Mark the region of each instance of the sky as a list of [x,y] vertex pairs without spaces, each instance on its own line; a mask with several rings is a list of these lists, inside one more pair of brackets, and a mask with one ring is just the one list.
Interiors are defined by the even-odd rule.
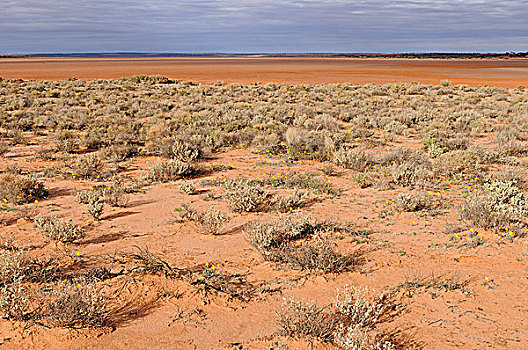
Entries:
[[234,53],[269,52],[484,52],[528,51],[528,0],[356,0],[104,0],[0,0],[0,53],[139,52],[230,52]]

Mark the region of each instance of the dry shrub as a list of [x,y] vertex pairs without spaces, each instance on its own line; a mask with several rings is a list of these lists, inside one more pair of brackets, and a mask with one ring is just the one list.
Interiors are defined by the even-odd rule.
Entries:
[[393,182],[400,186],[420,187],[422,188],[431,186],[432,171],[424,165],[417,163],[403,162],[405,163],[397,164],[393,165],[392,172]]
[[106,161],[116,163],[122,162],[129,158],[133,156],[137,153],[137,147],[133,145],[126,144],[122,145],[116,144],[102,148],[99,153],[101,158]]
[[432,209],[438,207],[440,203],[440,199],[436,196],[432,194],[426,193],[420,193],[414,192],[412,193],[401,193],[396,197],[395,202],[395,206],[399,211],[412,212]]
[[361,172],[365,171],[369,167],[374,163],[370,155],[368,155],[362,150],[350,149],[346,149],[342,148],[334,153],[333,158],[333,162],[339,166],[346,168],[355,170]]
[[448,176],[455,176],[465,178],[472,178],[479,175],[482,170],[479,157],[476,153],[468,150],[464,150],[460,151],[452,151],[445,153],[438,157],[434,164],[434,169],[436,173]]
[[325,342],[331,342],[346,349],[363,350],[390,350],[402,347],[393,338],[391,334],[385,333],[376,327],[381,323],[387,322],[399,313],[399,305],[395,302],[393,294],[387,292],[377,293],[366,288],[350,287],[339,288],[336,299],[330,304],[322,307],[317,305],[312,301],[307,303],[290,299],[285,299],[281,310],[277,313],[279,317],[280,334],[293,338],[308,338],[311,342],[316,339]]
[[307,192],[296,190],[292,194],[288,195],[283,195],[277,194],[272,197],[270,206],[274,209],[281,212],[287,212],[299,208],[304,204],[306,199],[308,196]]
[[107,302],[100,289],[95,283],[82,283],[82,281],[74,284],[66,283],[51,293],[51,299],[46,306],[44,316],[53,326],[73,328],[96,327],[106,326],[109,314],[106,306]]
[[359,172],[361,173],[353,174],[352,179],[361,187],[359,188],[364,188],[371,187],[374,183],[374,177],[372,173],[368,172]]
[[366,329],[356,324],[355,326],[346,328],[341,326],[341,327],[337,329],[334,335],[334,343],[341,347],[348,350],[394,350],[402,348],[392,341],[391,336],[375,329]]
[[98,157],[96,153],[91,153],[78,158],[75,170],[75,174],[81,177],[86,178],[94,178],[101,175],[100,174],[103,168],[103,163]]
[[335,243],[330,239],[326,237],[316,237],[315,242],[304,242],[303,244],[297,245],[287,243],[263,253],[263,257],[267,260],[287,264],[294,269],[314,271],[320,271],[324,273],[340,273],[349,269],[354,266],[358,265],[362,260],[360,254],[354,255],[342,255],[335,250]]
[[15,321],[24,321],[30,319],[35,311],[31,309],[30,305],[32,298],[28,291],[28,287],[19,280],[15,280],[8,284],[4,284],[0,285],[0,317]]
[[219,234],[224,226],[230,221],[230,217],[226,214],[220,211],[210,207],[207,211],[201,211],[190,206],[186,204],[182,204],[182,208],[183,210],[179,212],[181,219],[186,220],[198,222],[203,228],[205,232],[215,235]]
[[193,195],[197,193],[196,190],[196,188],[193,182],[185,182],[179,186],[180,193],[181,192],[185,194],[192,195]]
[[192,164],[183,162],[175,159],[172,159],[168,161],[162,161],[150,166],[148,170],[141,175],[139,180],[144,183],[161,183],[168,182],[183,178],[195,174],[197,171]]
[[3,284],[14,283],[15,281],[28,282],[38,282],[47,281],[56,275],[57,272],[56,261],[53,257],[45,259],[39,259],[30,257],[28,251],[22,250],[16,251],[4,251],[0,252],[0,285]]
[[49,194],[43,183],[32,177],[13,174],[2,174],[0,177],[0,200],[5,200],[12,203],[21,204],[25,204],[39,199],[44,198]]
[[334,149],[334,144],[330,137],[327,136],[321,132],[315,131],[309,131],[298,128],[289,128],[284,135],[288,149],[288,154],[291,158],[298,159],[317,159],[322,160],[327,159]]
[[0,156],[2,156],[8,152],[9,151],[9,147],[8,145],[4,143],[0,143]]
[[476,193],[466,198],[461,213],[462,218],[469,220],[476,226],[497,230],[507,228],[515,232],[519,235],[523,235],[526,230],[527,225],[525,219],[528,214],[528,202],[526,196],[514,183],[500,180],[495,180],[485,184],[485,192]]
[[334,336],[334,332],[339,322],[339,320],[328,307],[321,307],[316,305],[313,301],[308,303],[300,301],[296,301],[290,298],[284,300],[281,311],[278,312],[280,330],[280,334],[295,339],[305,337],[311,339],[315,338],[324,341],[331,341]]
[[236,212],[250,212],[257,211],[264,202],[268,194],[262,189],[248,182],[239,182],[227,190],[226,194],[226,198],[228,202],[230,209]]
[[63,221],[54,216],[48,218],[44,217],[38,218],[35,221],[35,228],[41,232],[47,237],[54,241],[57,241],[65,243],[69,243],[83,238],[85,233],[84,229],[80,226],[76,225],[72,219],[70,219]]
[[309,223],[310,219],[309,216],[289,215],[283,218],[280,218],[274,221],[266,222],[258,222],[249,224],[244,232],[250,241],[259,251],[263,252],[270,249],[280,247],[283,243],[292,241],[307,237],[311,235],[315,232],[315,227]]
[[56,133],[55,138],[55,142],[57,150],[61,152],[65,152],[70,153],[74,151],[79,145],[79,137],[74,131],[70,130],[61,130]]

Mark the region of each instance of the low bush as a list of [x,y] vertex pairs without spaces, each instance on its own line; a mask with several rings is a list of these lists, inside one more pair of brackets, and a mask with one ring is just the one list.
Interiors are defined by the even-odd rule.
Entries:
[[33,177],[13,174],[2,174],[0,177],[0,200],[18,204],[23,204],[47,197],[48,192],[43,183]]
[[149,169],[140,176],[140,182],[151,184],[152,183],[161,183],[168,182],[183,178],[195,174],[196,170],[192,164],[183,162],[175,159],[172,159],[168,161],[162,161],[155,164],[149,167]]
[[35,219],[35,228],[41,232],[47,237],[54,241],[59,241],[65,243],[69,243],[83,238],[85,233],[84,229],[80,226],[76,225],[72,219],[70,219],[63,221],[54,216],[48,218],[44,217]]

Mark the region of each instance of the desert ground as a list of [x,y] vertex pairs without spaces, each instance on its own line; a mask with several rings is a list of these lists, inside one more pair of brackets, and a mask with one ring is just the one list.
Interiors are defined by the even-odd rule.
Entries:
[[[333,61],[321,72],[317,60],[304,60],[300,66],[265,62],[267,74],[254,68],[258,63],[222,67],[192,64],[185,60],[122,60],[118,66],[99,60],[20,59],[0,62],[0,177],[0,349],[528,349],[528,247],[526,235],[528,231],[528,92],[524,86],[527,62],[415,61],[402,70],[395,59],[355,70],[353,62]],[[139,73],[161,73],[169,77],[140,75],[116,78]],[[253,83],[261,79],[282,83]]]
[[463,84],[471,86],[488,85],[513,88],[519,85],[526,85],[528,78],[528,59],[522,59],[375,59],[339,58],[299,58],[249,57],[247,58],[22,58],[0,59],[0,77],[42,80],[65,80],[73,77],[86,80],[99,79],[116,79],[128,76],[144,74],[158,74],[174,79],[208,84],[218,82],[248,84],[257,83],[306,84],[318,84],[341,83],[364,84],[406,83],[419,82],[425,84],[440,84],[442,80],[450,80],[454,85]]

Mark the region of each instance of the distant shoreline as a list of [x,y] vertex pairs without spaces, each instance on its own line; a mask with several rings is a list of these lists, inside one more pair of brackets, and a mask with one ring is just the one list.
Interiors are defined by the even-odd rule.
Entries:
[[179,58],[249,58],[254,57],[265,58],[267,57],[272,58],[276,57],[281,58],[308,58],[312,57],[317,58],[383,58],[418,59],[511,59],[528,58],[528,52],[523,52],[515,53],[511,52],[501,53],[404,53],[151,53],[129,52],[119,52],[115,53],[57,53],[35,54],[1,54],[0,58]]

